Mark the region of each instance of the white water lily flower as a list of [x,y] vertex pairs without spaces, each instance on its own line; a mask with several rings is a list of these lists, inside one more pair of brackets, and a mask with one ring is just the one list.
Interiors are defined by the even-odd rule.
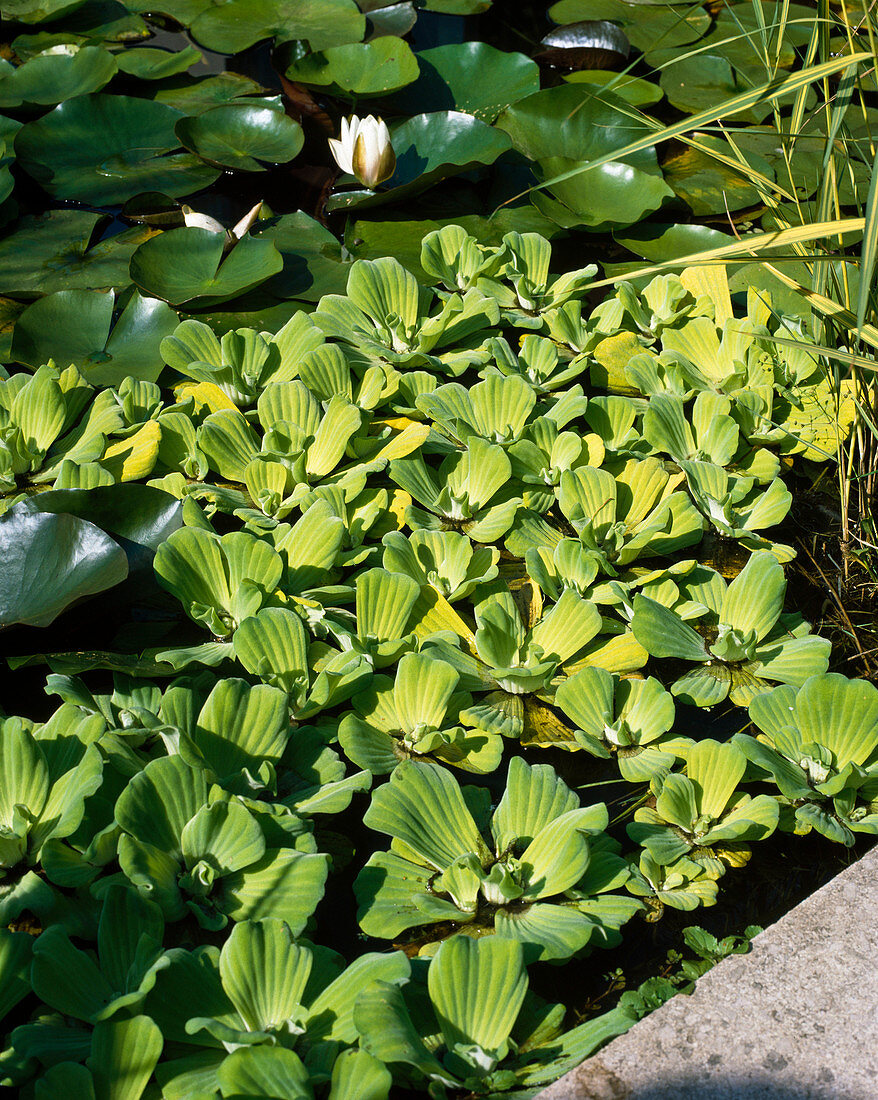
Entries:
[[386,123],[380,118],[370,115],[361,120],[355,114],[348,119],[341,119],[341,139],[329,139],[329,145],[333,156],[342,171],[353,175],[365,186],[372,189],[389,178],[395,170],[396,160]]
[[206,214],[194,210],[186,205],[181,206],[185,227],[206,229],[211,232],[226,235],[224,250],[228,250],[245,236],[257,219],[264,203],[261,200],[228,231],[218,220]]

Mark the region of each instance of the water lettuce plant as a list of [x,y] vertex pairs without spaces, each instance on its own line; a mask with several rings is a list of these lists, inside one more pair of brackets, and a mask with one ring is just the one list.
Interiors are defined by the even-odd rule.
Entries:
[[[491,36],[490,0],[165,2],[160,12],[66,0],[0,0],[0,630],[10,686],[0,726],[0,1086],[37,1100],[67,1095],[123,1100],[387,1100],[398,1093],[529,1096],[736,946],[687,929],[697,960],[600,1010],[568,989],[560,1005],[540,999],[572,956],[636,943],[646,921],[722,902],[725,870],[747,883],[749,853],[778,829],[851,845],[878,821],[878,721],[872,685],[829,673],[830,642],[811,633],[786,585],[804,504],[833,481],[821,464],[840,456],[843,546],[855,545],[851,516],[868,514],[870,363],[874,348],[873,149],[860,115],[874,86],[874,18],[832,6],[813,36],[811,13],[694,6],[681,17],[663,5],[561,0],[547,14],[558,27],[535,58],[485,42],[448,41],[468,14]],[[628,58],[595,69],[593,19]],[[734,733],[709,709],[726,700],[749,711]],[[346,125],[352,110],[388,124]],[[346,139],[338,178],[330,140]],[[832,209],[838,221],[800,224]]]
[[644,594],[634,596],[632,626],[635,637],[652,656],[694,662],[697,666],[679,677],[670,688],[674,695],[700,706],[712,706],[727,697],[739,705],[746,705],[769,687],[772,680],[799,686],[811,675],[827,671],[830,642],[809,633],[809,626],[800,615],[782,614],[786,582],[782,568],[776,557],[766,549],[754,552],[744,569],[727,587],[718,573],[700,591],[709,613],[697,622],[702,632],[682,620],[677,614]]
[[579,951],[593,939],[618,930],[639,908],[638,902],[608,892],[624,884],[629,872],[603,834],[609,818],[604,804],[580,808],[578,799],[548,765],[528,765],[519,758],[511,759],[505,793],[489,821],[483,799],[474,817],[463,791],[449,774],[436,764],[405,762],[393,772],[389,783],[375,791],[364,823],[394,838],[389,852],[373,854],[358,878],[355,889],[360,903],[360,925],[367,934],[389,938],[414,930],[421,945],[431,943],[431,925],[452,922],[452,931],[469,937],[488,934],[525,944],[530,958],[565,958]]

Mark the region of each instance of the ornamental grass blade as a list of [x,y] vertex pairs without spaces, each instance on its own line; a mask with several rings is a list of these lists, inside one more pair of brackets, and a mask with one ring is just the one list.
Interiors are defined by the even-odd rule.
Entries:
[[489,1055],[504,1051],[527,992],[528,982],[523,950],[519,943],[494,936],[479,939],[457,936],[443,942],[430,965],[428,973],[428,990],[447,1048],[453,1052],[457,1046],[476,1045]]

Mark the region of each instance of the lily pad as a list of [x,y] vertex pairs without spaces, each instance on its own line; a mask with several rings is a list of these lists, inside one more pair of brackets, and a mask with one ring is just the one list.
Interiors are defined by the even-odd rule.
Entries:
[[57,19],[81,6],[84,0],[4,0],[0,13],[6,19],[27,24],[34,24]]
[[147,226],[137,226],[92,245],[96,232],[107,220],[104,216],[80,210],[51,210],[47,214],[23,217],[16,230],[0,242],[0,292],[23,297],[32,297],[64,289],[118,289],[130,284],[128,269],[131,257],[138,246],[155,234]]
[[79,5],[74,12],[66,16],[64,22],[64,30],[84,37],[95,43],[108,42],[130,43],[148,38],[153,32],[143,19],[117,0],[88,0],[83,4]]
[[190,153],[168,154],[179,145],[173,129],[181,113],[160,103],[132,97],[96,93],[66,101],[39,120],[26,124],[17,134],[15,148],[22,167],[54,197],[85,201],[100,205],[122,202],[143,190],[162,191],[178,197],[209,185],[220,173]]
[[60,54],[34,57],[18,67],[14,67],[7,62],[0,62],[0,108],[13,108],[25,105],[54,105],[74,97],[94,92],[105,86],[117,72],[116,59],[100,46],[86,46],[72,55]]
[[646,223],[642,225],[614,232],[615,240],[635,254],[653,263],[677,258],[729,244],[733,241],[729,235],[710,227],[696,224]]
[[178,51],[170,51],[148,47],[135,47],[124,51],[117,55],[117,63],[120,71],[144,80],[160,80],[185,72],[194,65],[203,60],[203,54],[194,47],[188,46]]
[[[548,194],[538,191],[533,193],[532,202],[544,213],[569,229],[579,225],[596,228],[635,224],[645,215],[658,209],[666,199],[673,197],[674,192],[660,176],[620,162],[609,162],[594,170],[573,176],[551,187]],[[539,166],[539,174],[550,180],[575,169],[581,162],[558,157],[545,159]]]
[[444,111],[430,114],[421,114],[407,120],[394,129],[391,136],[397,159],[395,172],[386,185],[387,189],[377,192],[366,190],[339,192],[331,196],[327,204],[329,210],[376,206],[417,194],[442,179],[482,165],[490,165],[504,152],[510,148],[511,143],[507,135],[463,112]]
[[165,232],[148,241],[135,252],[130,265],[131,277],[145,294],[156,296],[175,305],[199,299],[202,306],[225,301],[258,285],[279,272],[284,264],[278,249],[270,242],[246,236],[224,257],[225,236],[205,229],[186,227]]
[[176,124],[175,131],[181,143],[192,152],[212,163],[247,171],[261,171],[265,166],[259,162],[284,163],[293,159],[303,147],[304,136],[301,126],[285,114],[265,107],[242,105],[219,106],[194,117],[183,118]]
[[190,30],[194,38],[204,47],[222,53],[235,54],[267,38],[279,40],[306,40],[312,50],[320,50],[362,39],[366,28],[365,18],[352,0],[296,0],[295,4],[281,0],[231,0],[222,4],[212,4],[191,23]]
[[16,624],[46,627],[73,602],[119,584],[128,575],[128,563],[124,550],[102,530],[93,524],[68,514],[35,513],[25,504],[18,504],[9,509],[0,519],[0,555],[5,566],[0,573],[0,628]]
[[[500,115],[496,125],[509,135],[516,149],[532,160],[539,161],[554,157],[562,157],[584,162],[612,153],[653,132],[647,125],[632,118],[630,109],[626,104],[607,93],[601,99],[592,95],[587,88],[575,85],[565,85],[541,91],[522,100]],[[624,158],[624,162],[648,172],[659,172],[654,148],[648,148]]]
[[[689,147],[670,157],[663,164],[666,180],[678,196],[684,199],[696,215],[710,215],[739,210],[760,202],[759,192],[748,177],[746,167],[737,170],[713,158],[707,153],[693,147]],[[698,133],[693,135],[704,145],[715,149],[726,157],[734,158],[734,152],[728,143],[709,135]],[[774,180],[774,171],[768,161],[752,151],[745,154],[751,167],[770,180]]]
[[674,47],[698,40],[710,28],[711,18],[704,9],[694,5],[683,8],[676,6],[617,0],[561,0],[549,9],[548,17],[558,24],[571,24],[586,20],[608,20],[618,24],[631,44],[638,50],[645,51],[658,47]]
[[266,89],[249,78],[235,72],[224,72],[217,75],[199,78],[181,77],[164,82],[153,92],[155,101],[165,104],[188,116],[200,114],[215,107],[235,103],[284,110],[279,97],[268,97],[261,95]]
[[425,111],[456,110],[471,114],[487,123],[493,123],[502,110],[539,90],[539,70],[537,65],[523,54],[504,52],[482,42],[465,42],[445,45],[421,51],[417,56],[420,74],[416,81],[394,98],[394,105],[405,111]]
[[329,293],[344,294],[351,262],[343,260],[342,247],[334,235],[314,219],[300,211],[270,221],[258,223],[251,234],[255,239],[272,242],[282,256],[283,270],[265,283],[262,289],[280,298],[297,298],[312,302]]
[[73,362],[88,381],[96,385],[115,386],[128,376],[145,381],[155,381],[164,366],[159,350],[160,341],[173,332],[179,320],[176,313],[163,302],[153,298],[143,298],[136,290],[113,325],[115,299],[112,291],[68,290],[47,295],[31,304],[19,318],[13,334],[12,353],[14,360],[35,368],[53,358],[61,368]]
[[291,81],[330,88],[335,93],[352,93],[358,95],[381,95],[410,84],[418,77],[418,63],[408,44],[398,37],[389,35],[361,43],[352,43],[327,49],[323,52],[307,54],[287,67],[285,76]]
[[567,74],[564,78],[566,82],[587,86],[594,94],[600,96],[606,91],[634,106],[650,106],[660,101],[664,95],[662,89],[652,82],[631,76],[627,74],[595,69],[596,70],[583,70]]
[[160,489],[136,483],[96,486],[87,490],[50,490],[33,499],[32,503],[42,512],[65,513],[87,520],[112,535],[154,551],[173,532],[183,526],[181,502]]

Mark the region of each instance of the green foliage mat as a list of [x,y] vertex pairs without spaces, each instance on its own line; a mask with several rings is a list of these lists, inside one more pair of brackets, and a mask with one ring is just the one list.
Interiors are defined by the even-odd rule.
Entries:
[[[530,1097],[744,941],[687,928],[692,959],[588,1014],[549,998],[561,966],[603,968],[602,951],[643,940],[643,923],[720,904],[728,881],[745,881],[753,849],[780,832],[850,847],[878,832],[878,688],[830,670],[831,648],[787,597],[789,467],[814,470],[836,459],[856,420],[856,386],[832,370],[808,307],[767,281],[704,265],[599,283],[589,251],[629,268],[728,245],[731,236],[695,221],[778,197],[817,204],[827,135],[845,144],[844,204],[856,207],[871,186],[870,117],[826,122],[797,67],[810,40],[810,8],[738,5],[680,13],[618,0],[563,0],[549,11],[570,50],[594,50],[591,20],[611,20],[642,56],[636,74],[585,69],[543,84],[535,60],[481,41],[412,48],[403,36],[488,9],[487,0],[435,0],[419,5],[346,0],[118,3],[2,0],[0,194],[0,639],[15,699],[0,726],[0,1084],[34,1100],[66,1094],[88,1100],[373,1100],[410,1094]],[[376,189],[333,172],[325,139],[362,97],[387,107],[395,169]],[[738,96],[739,132],[693,133],[668,152],[659,115],[685,116],[718,95]],[[270,88],[241,73],[205,71],[203,59],[271,42]],[[792,109],[801,125],[792,162],[782,129]],[[764,72],[741,40],[758,39],[774,68]],[[818,71],[826,78],[862,62],[835,58]],[[160,25],[180,49],[144,44]],[[321,196],[304,206],[304,180]]]

